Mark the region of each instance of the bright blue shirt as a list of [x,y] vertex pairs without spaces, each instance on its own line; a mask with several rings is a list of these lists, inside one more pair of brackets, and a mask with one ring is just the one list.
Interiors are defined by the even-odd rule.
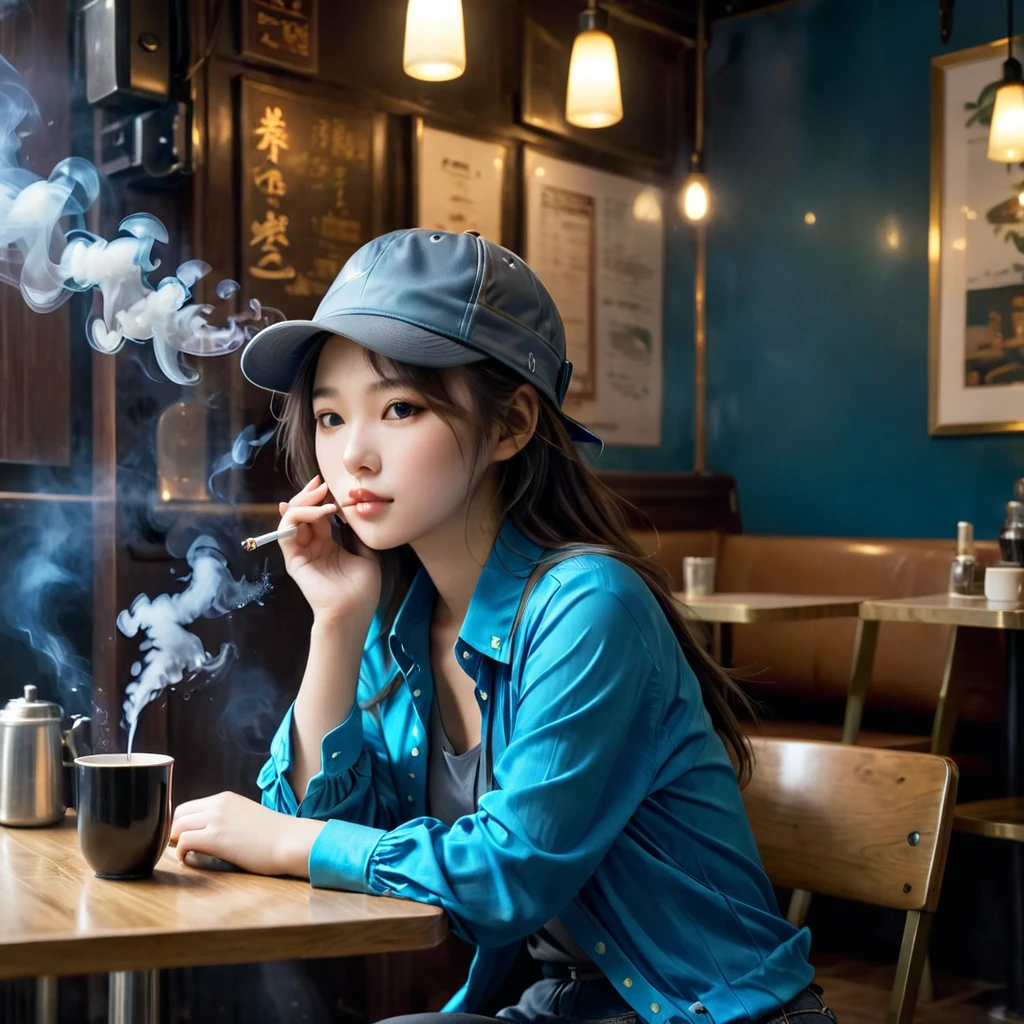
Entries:
[[357,699],[367,701],[400,673],[402,683],[377,709],[354,711],[322,739],[322,768],[298,803],[286,777],[291,765],[291,710],[284,716],[259,779],[265,805],[281,812],[328,821],[309,853],[311,885],[398,897],[441,906],[458,936],[478,947],[467,980],[444,1009],[472,1012],[500,985],[523,939],[556,915],[643,1021],[706,1024],[761,1018],[791,999],[812,980],[808,931],[796,929],[781,916],[749,827],[733,767],[704,707],[698,682],[659,604],[639,575],[613,556],[578,554],[548,569],[527,596],[514,638],[509,637],[531,571],[544,554],[507,519],[478,581],[454,651],[475,686],[485,752],[492,760],[496,789],[481,796],[477,811],[448,826],[426,815],[428,732],[433,695],[429,627],[436,591],[424,570],[416,576],[387,636],[374,621],[364,650]]

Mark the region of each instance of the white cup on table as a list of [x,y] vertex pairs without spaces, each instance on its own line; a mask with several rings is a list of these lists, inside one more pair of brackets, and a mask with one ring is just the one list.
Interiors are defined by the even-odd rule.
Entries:
[[1003,605],[1017,605],[1024,602],[1024,567],[1009,565],[996,565],[987,567],[984,577],[984,589],[985,597],[991,602]]
[[685,556],[682,563],[683,573],[683,589],[685,597],[699,597],[714,594],[716,561],[715,557]]

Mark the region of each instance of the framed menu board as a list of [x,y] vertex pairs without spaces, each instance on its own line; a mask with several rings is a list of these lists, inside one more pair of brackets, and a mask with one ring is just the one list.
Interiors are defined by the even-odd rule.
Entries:
[[317,74],[318,20],[317,0],[262,0],[241,0],[242,42],[242,56],[247,59],[304,73]]
[[241,92],[242,187],[241,192],[241,261],[245,299],[257,298],[262,305],[280,308],[288,318],[309,318],[348,257],[377,233],[377,175],[384,131],[383,115],[321,94],[291,92],[243,77]]

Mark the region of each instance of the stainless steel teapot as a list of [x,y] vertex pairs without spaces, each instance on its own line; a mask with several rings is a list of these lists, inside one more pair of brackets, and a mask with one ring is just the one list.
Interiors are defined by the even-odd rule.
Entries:
[[61,731],[62,708],[58,704],[38,699],[37,686],[27,684],[22,697],[10,700],[0,711],[0,826],[44,826],[59,821],[66,811],[62,770],[64,748],[68,750],[71,759],[86,752],[86,736],[91,723],[86,716],[76,716],[68,733]]

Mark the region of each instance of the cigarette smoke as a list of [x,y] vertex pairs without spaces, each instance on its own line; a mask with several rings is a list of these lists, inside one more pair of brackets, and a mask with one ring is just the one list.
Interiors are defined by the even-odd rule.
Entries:
[[212,685],[232,667],[238,650],[233,643],[223,643],[215,656],[207,652],[201,640],[185,627],[199,619],[225,615],[254,601],[261,602],[271,588],[267,575],[258,580],[234,579],[228,567],[226,558],[215,538],[205,534],[195,538],[185,557],[193,572],[179,579],[189,584],[185,590],[172,595],[162,594],[151,600],[144,593],[137,596],[130,608],[122,611],[117,618],[117,627],[128,638],[134,637],[141,629],[147,638],[139,645],[144,658],[132,666],[133,680],[126,687],[122,722],[128,733],[128,751],[131,752],[140,711],[168,688],[184,687],[186,697],[192,690]]
[[[181,385],[196,384],[201,374],[181,362],[181,355],[216,356],[234,352],[261,327],[282,317],[278,310],[265,310],[252,298],[247,311],[227,317],[227,325],[217,327],[206,319],[215,310],[211,304],[190,302],[193,286],[212,269],[202,260],[187,261],[153,287],[147,276],[161,265],[153,255],[154,244],[169,242],[165,226],[148,213],[131,214],[120,223],[118,237],[108,241],[84,229],[84,215],[99,195],[100,177],[94,165],[80,156],[59,160],[47,180],[16,164],[22,138],[41,124],[38,108],[12,65],[0,56],[0,279],[18,287],[28,306],[41,313],[50,312],[66,302],[73,292],[99,291],[101,311],[88,322],[86,333],[92,347],[110,355],[120,350],[126,341],[151,343],[159,367],[169,380]],[[217,285],[217,296],[224,300],[238,290],[237,282],[226,280]]]

